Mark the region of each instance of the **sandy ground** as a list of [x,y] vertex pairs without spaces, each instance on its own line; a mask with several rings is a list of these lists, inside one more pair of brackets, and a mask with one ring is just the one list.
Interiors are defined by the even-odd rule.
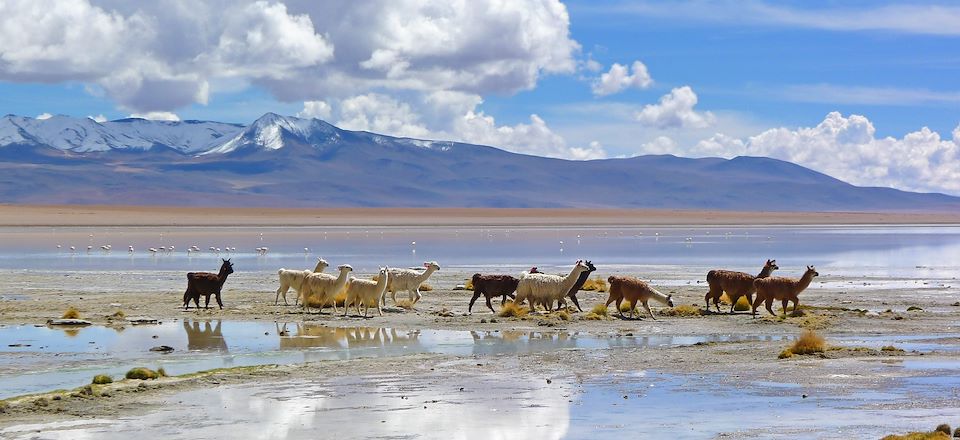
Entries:
[[203,209],[194,207],[89,206],[62,205],[0,205],[0,226],[208,226],[213,225],[236,226],[415,226],[419,225],[442,226],[520,226],[677,225],[760,225],[865,224],[960,224],[960,213],[916,213],[806,212],[802,213],[670,210],[561,209],[381,208],[310,208],[306,209],[234,208]]
[[[187,317],[236,320],[315,321],[337,327],[380,326],[401,329],[504,330],[538,330],[564,329],[611,338],[652,334],[710,335],[714,334],[795,336],[804,328],[813,328],[830,338],[846,335],[939,335],[960,333],[960,298],[949,288],[923,289],[922,293],[900,289],[811,289],[800,296],[805,305],[811,306],[802,317],[774,318],[763,312],[757,320],[746,314],[687,317],[659,316],[657,320],[585,320],[586,313],[573,313],[569,322],[555,315],[535,314],[524,319],[495,317],[479,299],[471,316],[466,313],[470,292],[450,289],[465,280],[469,273],[438,273],[429,281],[439,288],[426,293],[414,311],[390,307],[384,317],[336,316],[327,311],[307,314],[294,306],[274,305],[275,275],[240,273],[230,278],[223,296],[226,309],[184,311],[180,308],[182,273],[152,272],[140,274],[27,272],[11,271],[0,275],[0,292],[14,294],[0,304],[0,324],[34,324],[58,317],[69,305],[79,308],[83,317],[103,325],[124,325],[108,317],[120,308],[129,316],[147,316],[164,320]],[[382,360],[362,359],[323,362],[324,378],[385,374],[410,375],[434,384],[471,374],[509,374],[515,377],[592,377],[641,369],[691,375],[717,386],[743,387],[759,381],[796,383],[807,389],[839,394],[855,390],[882,389],[894,376],[873,374],[878,362],[895,362],[922,355],[914,352],[881,352],[877,350],[831,350],[822,355],[802,356],[780,361],[776,356],[787,344],[775,338],[745,342],[713,343],[660,349],[562,350],[521,356],[502,355],[480,358],[422,354]],[[195,376],[170,378],[141,385],[139,381],[124,381],[96,390],[97,397],[78,392],[47,394],[40,405],[35,397],[12,399],[1,405],[0,426],[135,414],[163,409],[163,398],[177,392],[233,384],[307,380],[317,377],[317,367],[309,364],[242,368]],[[704,285],[663,289],[672,292],[677,303],[703,305]],[[606,299],[606,293],[582,292],[578,296],[586,311]],[[960,362],[959,352],[944,351],[924,354],[924,358]],[[954,407],[956,396],[948,396],[941,402],[926,401],[921,404]],[[435,369],[457,365],[452,374],[437,374]],[[905,311],[909,306],[921,306],[923,311]],[[848,281],[832,277],[828,282]]]

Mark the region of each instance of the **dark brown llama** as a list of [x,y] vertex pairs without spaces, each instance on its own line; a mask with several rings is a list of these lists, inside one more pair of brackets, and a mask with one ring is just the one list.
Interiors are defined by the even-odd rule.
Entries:
[[[473,296],[470,301],[468,308],[468,313],[472,313],[472,308],[476,300],[482,295],[485,297],[487,306],[491,311],[495,313],[491,303],[492,298],[502,296],[501,307],[505,302],[507,297],[515,299],[514,293],[519,282],[518,278],[508,275],[484,275],[476,272],[471,279],[473,287]],[[536,267],[532,267],[527,273],[540,273]]]
[[205,295],[205,308],[208,309],[211,295],[215,295],[220,309],[224,309],[221,299],[221,290],[229,274],[233,273],[233,266],[229,259],[225,259],[222,264],[218,274],[204,272],[195,273],[193,272],[187,274],[188,285],[183,298],[183,302],[185,310],[189,309],[189,303],[191,299],[199,310],[199,296]]
[[734,308],[740,297],[747,296],[748,303],[752,304],[753,295],[756,291],[754,284],[755,280],[769,277],[778,267],[775,260],[768,259],[761,271],[756,277],[747,273],[724,270],[712,270],[708,272],[706,279],[710,288],[705,296],[706,309],[708,313],[711,298],[718,313],[720,312],[719,303],[721,295],[726,291],[731,303],[730,314],[734,313]]
[[[596,271],[596,267],[592,263],[591,261],[587,260],[585,264],[587,265],[588,271],[580,274],[580,276],[571,289],[568,294],[568,296],[572,301],[580,312],[584,312],[583,311],[577,299],[576,295],[583,286],[587,279],[589,278],[590,274]],[[558,310],[561,308],[561,304],[558,302]]]

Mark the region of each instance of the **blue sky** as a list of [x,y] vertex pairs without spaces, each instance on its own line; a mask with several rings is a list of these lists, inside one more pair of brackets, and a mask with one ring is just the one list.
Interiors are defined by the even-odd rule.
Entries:
[[[323,118],[341,126],[404,136],[451,139],[495,145],[518,152],[576,159],[590,159],[664,153],[691,156],[765,155],[793,161],[857,184],[960,193],[960,143],[960,5],[948,2],[777,2],[759,1],[619,2],[531,0],[499,4],[491,0],[466,3],[421,1],[313,2],[302,0],[254,2],[167,2],[159,6],[110,1],[39,2],[4,1],[0,13],[0,112],[31,116],[53,113],[114,119],[134,114],[154,118],[200,119],[247,123],[267,112]],[[64,36],[57,29],[99,21],[99,30]],[[599,86],[616,65],[624,66],[627,77]],[[29,37],[16,29],[31,22]],[[636,63],[646,70],[637,76]]]

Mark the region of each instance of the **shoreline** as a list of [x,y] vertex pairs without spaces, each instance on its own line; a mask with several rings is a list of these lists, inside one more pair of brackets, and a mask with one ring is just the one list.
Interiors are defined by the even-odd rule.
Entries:
[[852,212],[794,212],[632,209],[468,208],[247,208],[77,205],[22,205],[0,204],[0,227],[28,227],[139,226],[143,227],[198,226],[367,226],[376,227],[449,226],[502,226],[507,227],[540,226],[554,227],[569,226],[767,226],[790,225],[947,225],[960,224],[960,213]]

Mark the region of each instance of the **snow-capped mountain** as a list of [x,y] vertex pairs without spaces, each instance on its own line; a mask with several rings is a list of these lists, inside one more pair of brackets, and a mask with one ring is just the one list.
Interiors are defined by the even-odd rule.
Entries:
[[572,161],[517,154],[491,147],[452,142],[399,138],[372,133],[344,130],[320,120],[289,117],[267,113],[248,126],[204,121],[165,122],[128,119],[98,123],[90,119],[55,116],[45,120],[9,115],[0,119],[0,203],[144,204],[163,205],[301,207],[332,206],[485,207],[557,207],[828,211],[960,211],[960,198],[939,194],[918,194],[891,189],[857,187],[789,162],[755,157],[689,159],[666,155],[587,161]]
[[148,150],[155,147],[166,147],[185,154],[198,154],[219,146],[242,130],[243,125],[200,121],[154,121],[132,118],[100,123],[88,118],[77,118],[59,115],[44,119],[8,115],[0,119],[0,147],[11,145],[38,145],[75,153],[104,152],[114,150]]

